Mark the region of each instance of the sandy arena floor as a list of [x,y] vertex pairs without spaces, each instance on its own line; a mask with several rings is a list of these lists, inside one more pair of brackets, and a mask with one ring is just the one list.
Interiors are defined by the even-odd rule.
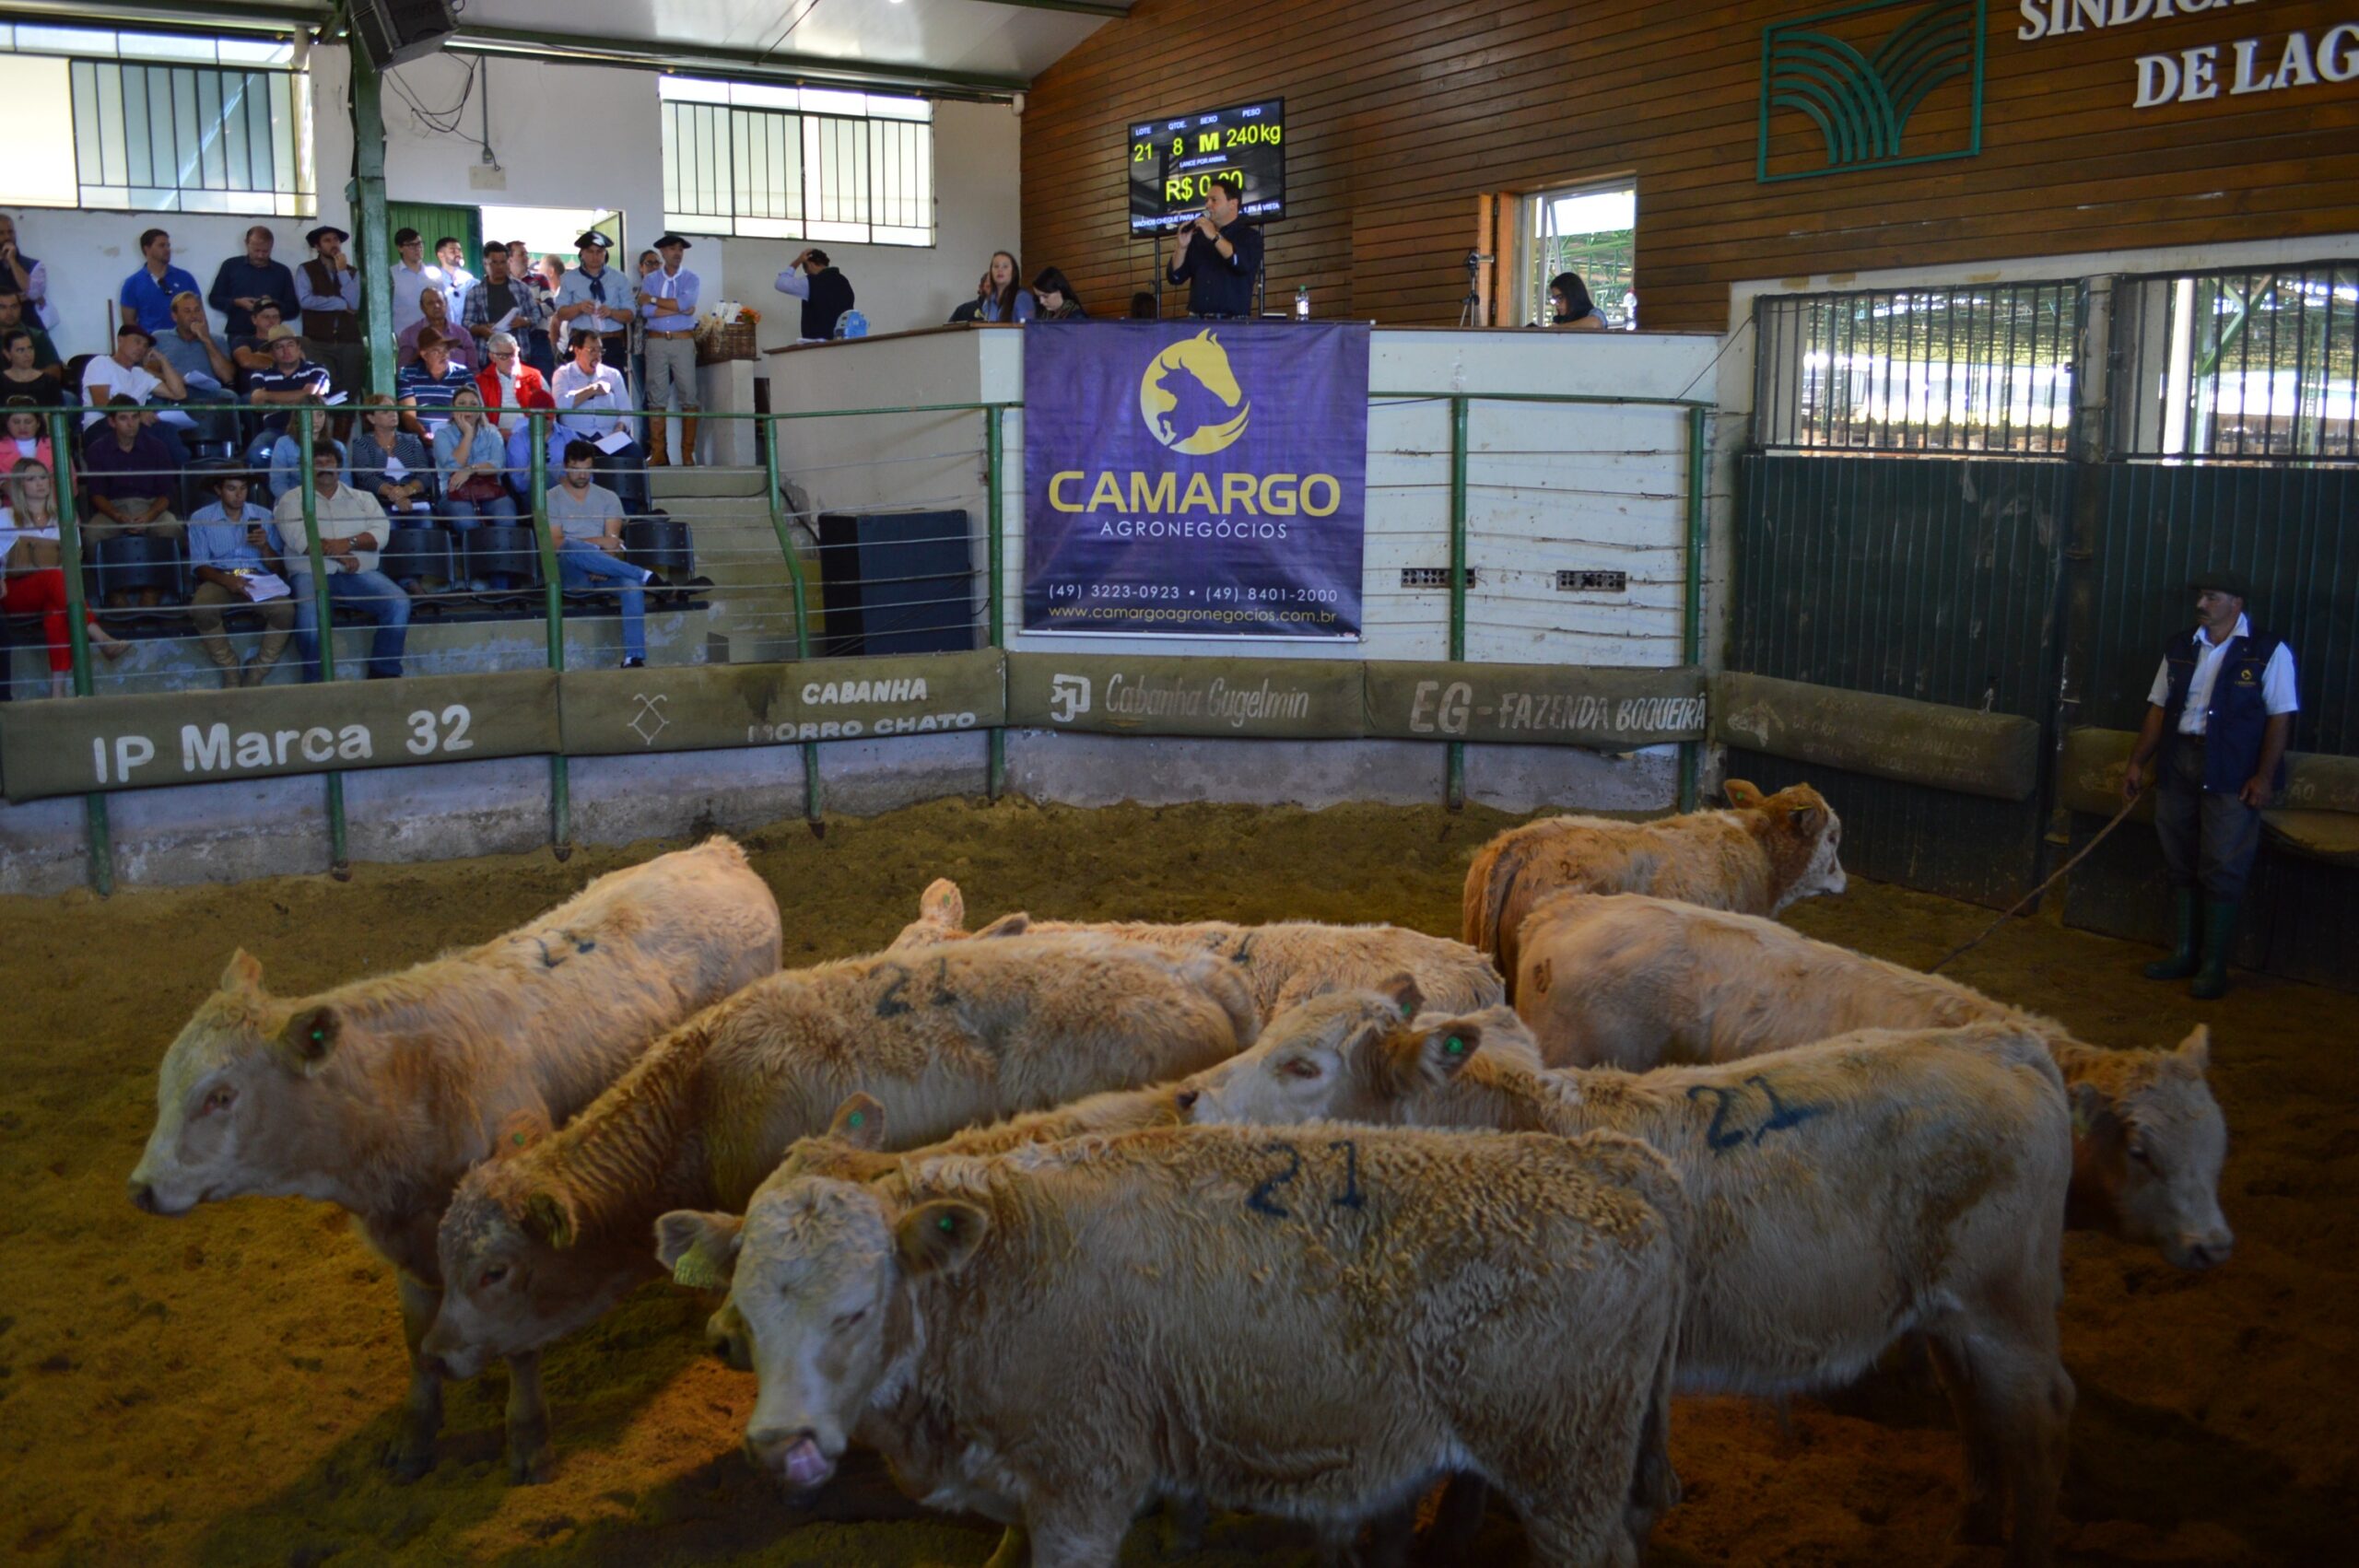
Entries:
[[[501,1377],[453,1388],[441,1466],[417,1486],[393,1485],[374,1459],[393,1427],[405,1380],[389,1272],[327,1209],[297,1200],[241,1200],[171,1223],[135,1213],[123,1188],[149,1126],[158,1059],[239,942],[262,957],[273,990],[291,995],[487,938],[657,845],[360,872],[349,885],[300,878],[219,888],[0,902],[6,1006],[0,1024],[0,1549],[25,1562],[95,1564],[508,1563],[980,1564],[996,1534],[979,1521],[922,1515],[873,1474],[838,1487],[816,1515],[783,1507],[736,1454],[753,1384],[701,1354],[703,1303],[660,1284],[549,1355],[547,1377],[560,1460],[553,1485],[511,1489],[500,1460]],[[2250,977],[2206,1011],[2134,973],[2149,951],[2043,924],[2019,924],[1966,958],[1957,976],[2116,1046],[2173,1043],[2200,1017],[2214,1024],[2214,1081],[2234,1136],[2223,1198],[2239,1242],[2228,1267],[2200,1278],[2096,1236],[2070,1237],[2064,1346],[2080,1393],[2060,1539],[2067,1564],[2348,1563],[2359,1505],[2354,1232],[2359,1230],[2359,1036],[2352,997]],[[811,836],[788,824],[749,840],[787,915],[790,965],[864,951],[889,940],[930,877],[955,875],[979,919],[1015,907],[1074,917],[1387,919],[1452,935],[1469,854],[1508,818],[1432,810],[1071,809],[941,802]],[[1683,1404],[1673,1443],[1688,1499],[1659,1530],[1653,1564],[1996,1565],[1998,1555],[1949,1546],[1960,1457],[1940,1398],[1911,1376],[1892,1374],[1825,1401],[1795,1401],[1786,1430],[1770,1409],[1728,1400]],[[1849,897],[1802,906],[1797,927],[1905,963],[1926,965],[1988,919],[1980,909],[1855,882]],[[1197,1568],[1308,1563],[1307,1542],[1268,1520],[1220,1518]],[[1495,1522],[1483,1561],[1519,1562],[1513,1528]],[[1157,1562],[1148,1531],[1133,1531],[1125,1563]]]

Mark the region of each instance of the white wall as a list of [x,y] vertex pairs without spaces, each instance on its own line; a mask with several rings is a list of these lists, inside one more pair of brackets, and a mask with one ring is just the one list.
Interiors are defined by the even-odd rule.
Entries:
[[[388,192],[393,200],[464,205],[557,206],[625,212],[628,244],[643,249],[665,226],[658,76],[647,72],[523,61],[488,61],[484,97],[469,100],[459,134],[428,132],[398,92],[383,92]],[[222,258],[241,252],[246,228],[265,220],[278,237],[276,256],[293,267],[309,256],[300,236],[320,221],[352,228],[345,190],[352,163],[346,52],[323,46],[311,52],[319,216],[305,220],[26,209],[17,215],[25,250],[49,264],[52,298],[63,314],[57,346],[65,357],[106,347],[106,305],[139,262],[136,236],[152,224],[173,232],[177,261],[207,287]],[[938,323],[967,295],[992,249],[1013,245],[1018,229],[1018,121],[1005,105],[942,103],[936,112],[937,246],[931,248],[826,245],[831,258],[851,281],[874,333]],[[766,348],[794,340],[799,304],[771,287],[801,241],[698,239],[688,255],[710,301],[734,297],[763,313],[757,341]],[[393,75],[429,111],[455,104],[466,70],[458,56],[435,56],[401,67]],[[497,171],[482,166],[479,140],[487,104]]]

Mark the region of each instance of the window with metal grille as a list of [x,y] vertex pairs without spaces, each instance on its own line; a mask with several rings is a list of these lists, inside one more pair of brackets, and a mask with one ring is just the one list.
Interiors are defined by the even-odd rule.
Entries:
[[2118,279],[2112,296],[2112,355],[2118,370],[2111,394],[2111,450],[2118,457],[2347,462],[2359,461],[2359,260],[2344,259],[2203,273],[2133,276]]
[[666,76],[661,79],[667,218],[671,228],[692,233],[925,246],[934,243],[932,105],[925,100],[852,92]]
[[2083,293],[2077,281],[1854,291],[1766,298],[1756,300],[1755,442],[1766,450],[1868,453],[1989,451],[2027,455],[2068,455]]
[[316,211],[309,138],[309,76],[295,66],[295,46],[289,39],[205,37],[0,23],[0,138],[11,150],[0,171],[0,203],[23,205],[300,216]]

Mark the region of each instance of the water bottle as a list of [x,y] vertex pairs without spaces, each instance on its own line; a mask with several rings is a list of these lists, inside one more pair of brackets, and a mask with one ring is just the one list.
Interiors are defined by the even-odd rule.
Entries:
[[1307,285],[1298,287],[1296,292],[1293,313],[1297,322],[1308,322],[1310,317],[1309,288]]

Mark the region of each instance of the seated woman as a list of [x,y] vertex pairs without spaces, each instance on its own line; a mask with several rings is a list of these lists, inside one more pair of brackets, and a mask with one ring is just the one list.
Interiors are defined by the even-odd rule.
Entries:
[[[257,451],[266,446],[270,491],[274,498],[298,493],[301,488],[303,441],[287,439],[289,434],[299,434],[308,423],[309,433],[315,439],[330,438],[330,412],[324,404],[313,403],[304,405],[308,418],[290,418],[288,431],[257,442]],[[342,442],[334,442],[340,476],[348,473],[349,454]]]
[[51,438],[41,416],[25,399],[11,398],[6,409],[5,429],[0,431],[0,477],[4,477],[20,464],[30,461],[54,473],[54,462]]
[[1086,313],[1065,275],[1058,269],[1052,267],[1043,270],[1034,281],[1033,291],[1038,300],[1038,310],[1034,319],[1043,321],[1062,321],[1086,319]]
[[432,456],[420,438],[400,428],[400,411],[389,394],[375,392],[364,395],[361,427],[351,441],[346,465],[346,483],[379,501],[393,526],[429,526],[435,520],[438,472]]
[[1577,274],[1567,271],[1557,275],[1550,282],[1549,292],[1553,328],[1559,330],[1606,331],[1608,324],[1602,312],[1597,310],[1585,285]]
[[[0,488],[6,504],[0,507],[0,573],[5,573],[5,591],[0,592],[0,607],[8,614],[41,614],[54,697],[69,695],[72,664],[60,524],[53,470],[41,462],[28,461],[18,463]],[[85,620],[91,646],[111,663],[128,651],[128,645],[100,627],[86,605]]]
[[1036,318],[1036,305],[1031,294],[1021,284],[1020,264],[1012,252],[994,252],[987,275],[987,287],[980,298],[980,310],[977,319],[992,322],[1027,322]]
[[431,454],[443,488],[442,518],[453,532],[466,532],[483,521],[513,522],[519,513],[515,500],[503,488],[502,473],[507,463],[505,440],[486,417],[483,398],[470,386],[453,394],[449,418],[435,434]]
[[62,366],[36,369],[37,346],[29,330],[18,326],[0,333],[0,403],[22,397],[44,407],[55,407],[61,403]]

